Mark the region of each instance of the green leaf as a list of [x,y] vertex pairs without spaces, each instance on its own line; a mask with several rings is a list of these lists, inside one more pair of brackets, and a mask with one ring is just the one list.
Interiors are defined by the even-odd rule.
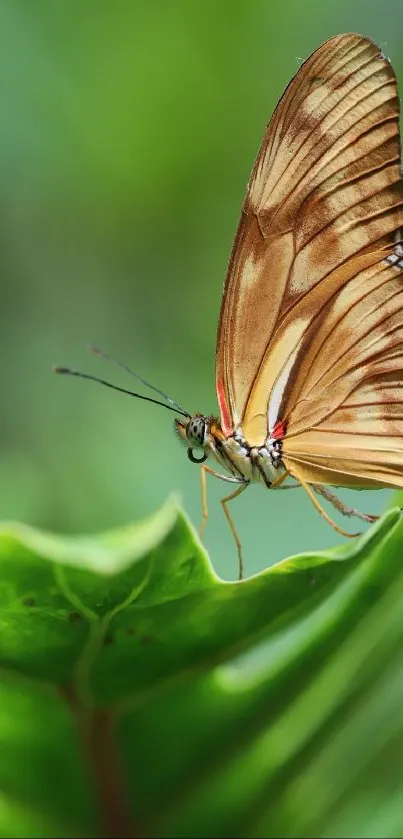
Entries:
[[331,551],[290,558],[241,583],[225,583],[216,576],[186,516],[173,500],[147,522],[93,537],[58,537],[17,523],[0,527],[0,836],[182,836],[400,836],[403,830],[403,715],[403,596],[402,527],[399,510],[392,509],[360,538]]

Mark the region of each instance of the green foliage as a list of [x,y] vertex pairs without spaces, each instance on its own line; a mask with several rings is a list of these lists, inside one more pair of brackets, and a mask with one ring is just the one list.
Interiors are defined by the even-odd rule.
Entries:
[[92,537],[58,537],[21,525],[3,525],[0,535],[0,652],[1,674],[0,731],[0,835],[5,837],[66,836],[400,836],[403,829],[402,608],[403,598],[402,528],[399,510],[393,509],[361,538],[332,551],[290,558],[241,583],[225,583],[216,577],[194,531],[174,501],[145,523]]

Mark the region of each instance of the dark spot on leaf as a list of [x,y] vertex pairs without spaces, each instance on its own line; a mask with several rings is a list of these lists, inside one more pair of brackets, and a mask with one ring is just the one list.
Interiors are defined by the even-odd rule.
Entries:
[[32,607],[36,605],[36,599],[33,597],[25,597],[22,601],[23,606]]
[[112,634],[108,633],[107,633],[105,637],[103,642],[104,646],[110,646],[114,644],[114,639]]
[[135,635],[136,634],[136,630],[135,628],[130,626],[131,627],[126,627],[125,632],[126,635],[131,636]]
[[192,568],[192,567],[196,561],[197,562],[196,556],[193,554],[183,559],[181,563],[181,567],[184,569]]
[[72,611],[68,613],[68,619],[70,623],[75,623],[79,622],[83,619],[82,615],[78,612],[76,611]]
[[156,639],[152,636],[150,635],[146,635],[141,637],[141,644],[145,646],[149,646],[153,644],[154,644]]

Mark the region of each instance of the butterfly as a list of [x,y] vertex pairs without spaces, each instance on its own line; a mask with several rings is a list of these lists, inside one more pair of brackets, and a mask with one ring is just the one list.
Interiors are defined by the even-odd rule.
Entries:
[[[395,74],[388,60],[372,40],[357,34],[341,34],[323,43],[301,66],[282,97],[266,129],[249,182],[224,286],[216,345],[216,386],[220,417],[189,413],[155,387],[165,406],[182,416],[175,419],[175,428],[192,461],[202,464],[203,527],[207,518],[206,474],[211,474],[236,486],[221,502],[237,545],[240,578],[242,574],[242,550],[227,504],[255,481],[270,489],[303,487],[320,513],[341,534],[352,537],[332,520],[317,497],[323,497],[342,513],[371,522],[377,517],[344,505],[330,487],[360,488],[403,487],[403,187],[400,162],[399,107]],[[95,378],[59,367],[58,372]]]

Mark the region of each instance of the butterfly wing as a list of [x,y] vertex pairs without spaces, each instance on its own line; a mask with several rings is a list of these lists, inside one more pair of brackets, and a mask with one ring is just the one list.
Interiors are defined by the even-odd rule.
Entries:
[[[338,409],[338,429],[348,417],[351,435],[359,434],[368,407],[365,396],[358,395],[359,382],[376,380],[377,393],[394,400],[399,376],[398,325],[400,321],[399,268],[383,261],[393,256],[403,219],[403,192],[400,168],[399,109],[394,71],[375,43],[355,34],[338,36],[325,43],[303,64],[283,96],[266,130],[250,181],[227,274],[218,331],[216,361],[216,383],[224,434],[240,426],[249,445],[261,445],[280,421],[286,428],[283,450],[285,465],[297,467],[312,481],[329,469],[330,459],[320,460],[331,439],[336,450],[340,439],[331,412]],[[353,364],[356,318],[384,294],[389,301],[390,333],[390,346],[378,350],[384,353],[382,364],[374,348],[375,334],[383,333],[383,321],[364,325],[359,359]],[[337,387],[331,384],[332,351],[349,329],[350,343],[339,363]],[[374,431],[370,421],[365,420],[368,451],[374,448]],[[345,462],[332,463],[335,470],[343,474],[351,452],[346,450]],[[386,436],[390,436],[392,411],[382,408],[382,416],[389,415]],[[372,283],[374,299],[367,297]],[[385,381],[394,383],[383,390]],[[355,397],[346,397],[355,388]]]
[[392,263],[386,259],[358,273],[341,291],[336,298],[325,305],[307,351],[299,377],[299,396],[294,390],[294,399],[289,403],[284,420],[287,431],[283,443],[283,460],[289,470],[309,482],[348,486],[403,486],[403,271],[392,255]]

